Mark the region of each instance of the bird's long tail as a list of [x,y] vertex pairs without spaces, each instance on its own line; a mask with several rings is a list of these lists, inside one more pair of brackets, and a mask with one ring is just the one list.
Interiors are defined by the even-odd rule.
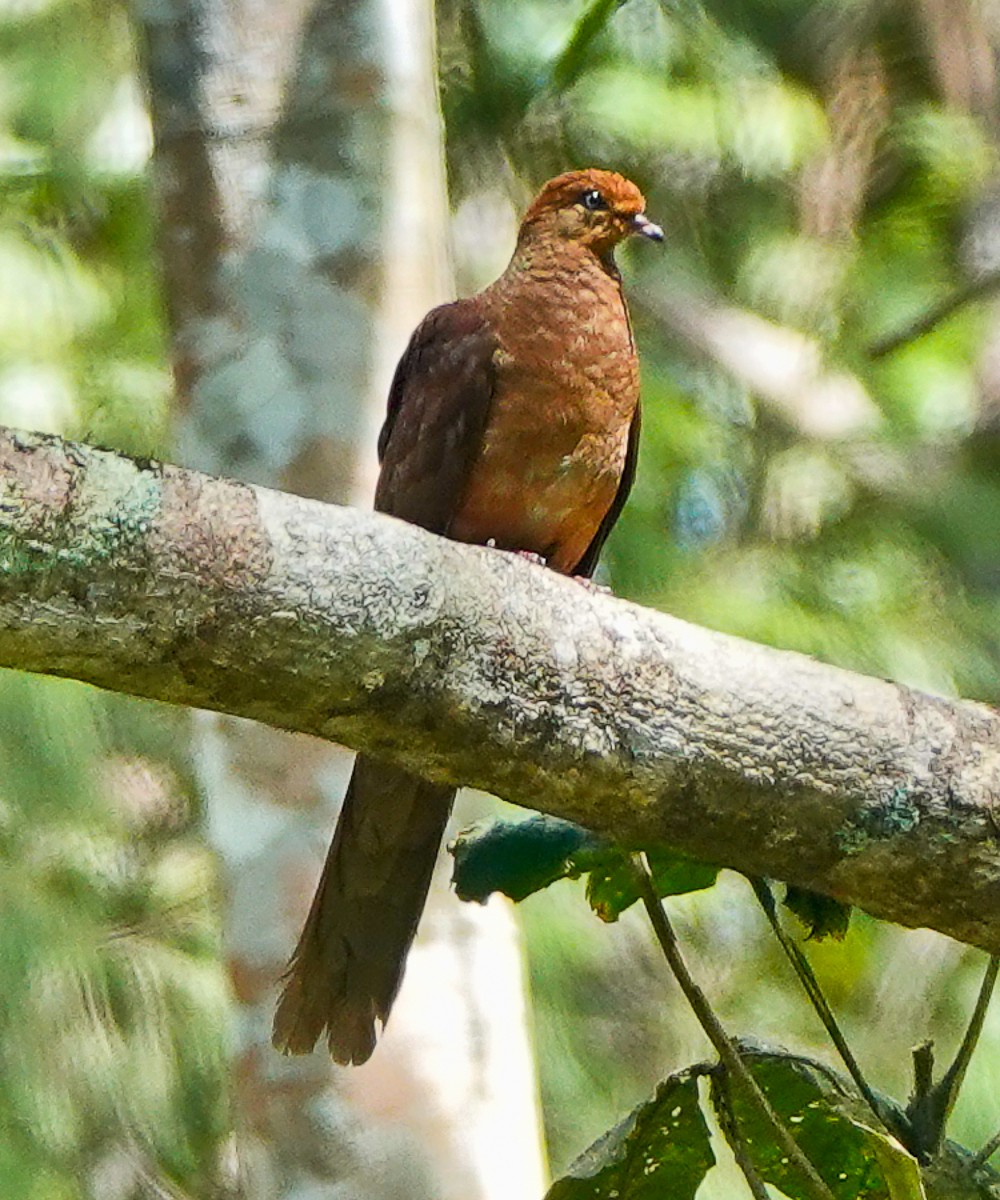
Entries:
[[452,788],[429,783],[390,766],[358,756],[326,862],[300,938],[290,963],[274,1021],[273,1040],[276,1048],[291,1054],[309,1053],[325,1033],[333,1060],[343,1064],[364,1062],[370,1057],[376,1042],[375,1020],[384,1025],[400,984],[406,957],[424,906],[435,862],[455,794]]

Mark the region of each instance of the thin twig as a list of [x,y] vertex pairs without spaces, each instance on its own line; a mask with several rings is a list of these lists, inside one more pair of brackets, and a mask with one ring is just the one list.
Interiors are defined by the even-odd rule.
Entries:
[[872,360],[883,358],[926,335],[966,304],[981,298],[1000,286],[1000,272],[992,271],[972,281],[949,295],[904,327],[877,339],[868,346],[868,355]]
[[603,29],[618,8],[623,5],[624,0],[592,0],[576,23],[568,41],[553,64],[550,75],[555,90],[563,91],[572,85],[583,69],[587,60],[587,53],[593,40]]
[[751,886],[779,943],[816,1013],[834,1044],[855,1084],[874,1115],[886,1129],[905,1143],[904,1131],[899,1128],[899,1114],[894,1114],[870,1087],[839,1026],[808,960],[781,923],[772,891],[766,880],[759,877],[748,877]]
[[936,1084],[932,1084],[933,1057],[930,1045],[925,1043],[914,1050],[915,1091],[907,1110],[916,1144],[908,1147],[919,1156],[931,1157],[938,1152],[944,1139],[947,1123],[962,1086],[968,1067],[982,1031],[990,1002],[1000,970],[1000,956],[994,955],[989,959],[975,1007],[964,1036],[951,1065]]
[[644,854],[637,855],[637,880],[644,906],[668,963],[699,1023],[714,1047],[727,1071],[741,1083],[747,1094],[769,1126],[785,1154],[801,1173],[806,1183],[811,1200],[834,1200],[831,1191],[788,1131],[747,1067],[733,1042],[721,1024],[704,993],[691,975],[684,960],[674,931],[656,894],[648,864]]
[[726,1072],[720,1072],[717,1079],[716,1108],[721,1130],[734,1155],[735,1160],[746,1181],[754,1200],[770,1200],[769,1194],[753,1163],[739,1129],[732,1101],[730,1079]]
[[985,1164],[1000,1147],[1000,1129],[996,1134],[988,1140],[980,1150],[974,1156],[971,1162],[971,1169],[974,1171]]
[[1000,970],[1000,956],[992,954],[987,965],[975,1007],[964,1037],[953,1061],[938,1085],[944,1095],[943,1106],[941,1112],[941,1138],[963,1083],[970,1062],[982,1032],[990,1003]]
[[930,1040],[926,1040],[913,1048],[911,1054],[914,1079],[914,1096],[918,1102],[924,1102],[932,1093],[934,1089],[934,1043]]

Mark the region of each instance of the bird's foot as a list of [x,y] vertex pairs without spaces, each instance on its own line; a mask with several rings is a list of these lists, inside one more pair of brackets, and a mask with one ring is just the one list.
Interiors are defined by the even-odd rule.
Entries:
[[514,552],[518,557],[532,564],[540,566],[547,566],[547,560],[542,556],[533,552],[525,550],[519,550]]
[[592,578],[578,575],[572,577],[574,582],[580,585],[593,594],[606,595],[612,595],[613,593],[611,588],[605,585],[597,583]]
[[[543,566],[547,566],[547,560],[542,556],[533,552],[525,550],[504,551],[510,553],[512,553],[517,557],[521,558],[535,565]],[[486,547],[492,549],[498,549],[495,538],[490,538],[485,543]]]

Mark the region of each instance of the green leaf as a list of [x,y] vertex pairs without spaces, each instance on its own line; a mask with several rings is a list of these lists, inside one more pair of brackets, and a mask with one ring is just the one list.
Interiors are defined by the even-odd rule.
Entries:
[[586,897],[592,909],[601,920],[610,923],[616,921],[621,913],[633,904],[639,897],[636,881],[636,868],[631,859],[625,852],[616,849],[605,852],[599,861],[594,864],[588,875]]
[[[458,898],[483,903],[497,890],[517,902],[559,880],[588,874],[587,899],[603,921],[612,922],[639,898],[635,867],[630,854],[572,823],[547,816],[537,816],[521,822],[490,821],[461,832],[448,848],[454,857],[453,881]],[[713,886],[719,869],[691,860],[664,848],[657,848],[646,852],[658,896],[676,895]]]
[[[811,1195],[780,1147],[775,1144],[772,1128],[717,1063],[701,1063],[667,1077],[650,1099],[593,1144],[550,1189],[544,1200],[693,1200],[715,1160],[698,1092],[698,1078],[709,1079],[711,1101],[719,1111],[719,1125],[728,1138],[734,1119],[742,1147],[762,1180],[789,1200]],[[894,1136],[881,1129],[847,1079],[819,1062],[783,1051],[766,1049],[743,1042],[738,1049],[780,1119],[824,1179],[836,1200],[977,1200],[1000,1195],[995,1171],[975,1163],[969,1152],[947,1142],[939,1158],[923,1169]],[[903,1119],[902,1111],[889,1098],[881,1097],[888,1120]]]
[[819,941],[831,937],[838,941],[844,938],[848,929],[852,910],[851,906],[812,891],[788,885],[783,903],[807,928],[807,938]]
[[661,898],[674,895],[679,895],[712,887],[718,878],[719,868],[684,856],[665,848],[654,848],[646,853],[656,893]]
[[580,873],[574,862],[574,854],[599,843],[594,835],[572,823],[546,816],[536,816],[525,821],[515,823],[496,820],[481,824],[460,833],[448,848],[455,859],[452,879],[459,899],[484,903],[495,890],[518,902],[561,878],[575,877]]
[[[867,1112],[836,1074],[820,1064],[798,1056],[743,1046],[740,1052],[776,1112],[838,1200],[910,1200],[905,1191],[893,1194],[880,1161],[889,1140],[883,1137],[877,1149],[869,1128],[860,1121]],[[808,1194],[799,1172],[775,1143],[772,1130],[757,1110],[741,1094],[737,1085],[729,1084],[732,1107],[745,1149],[762,1179],[793,1200]],[[715,1072],[712,1079],[713,1101],[723,1101],[718,1092],[719,1076]]]
[[697,1083],[699,1068],[673,1074],[658,1087],[654,1096],[586,1150],[548,1191],[544,1200],[665,1200],[693,1200],[703,1179],[715,1162],[705,1119],[699,1105]]
[[[587,887],[587,899],[595,913],[606,922],[614,922],[628,908],[640,898],[635,869],[630,854],[616,848],[609,848],[590,866]],[[646,853],[657,896],[663,897],[682,894],[710,887],[714,884],[718,874],[718,868],[692,860],[667,849],[657,848]]]
[[854,1121],[855,1125],[865,1134],[881,1168],[891,1200],[927,1200],[918,1162],[900,1143],[896,1138],[885,1132],[871,1127],[862,1122]]

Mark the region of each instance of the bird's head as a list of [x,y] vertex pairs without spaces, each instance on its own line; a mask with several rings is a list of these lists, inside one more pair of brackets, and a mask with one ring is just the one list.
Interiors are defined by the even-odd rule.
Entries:
[[658,241],[663,239],[663,231],[645,216],[645,200],[637,186],[619,174],[595,168],[567,172],[552,179],[545,184],[528,209],[522,223],[520,237],[543,235],[581,244],[604,256],[628,236],[636,234]]

